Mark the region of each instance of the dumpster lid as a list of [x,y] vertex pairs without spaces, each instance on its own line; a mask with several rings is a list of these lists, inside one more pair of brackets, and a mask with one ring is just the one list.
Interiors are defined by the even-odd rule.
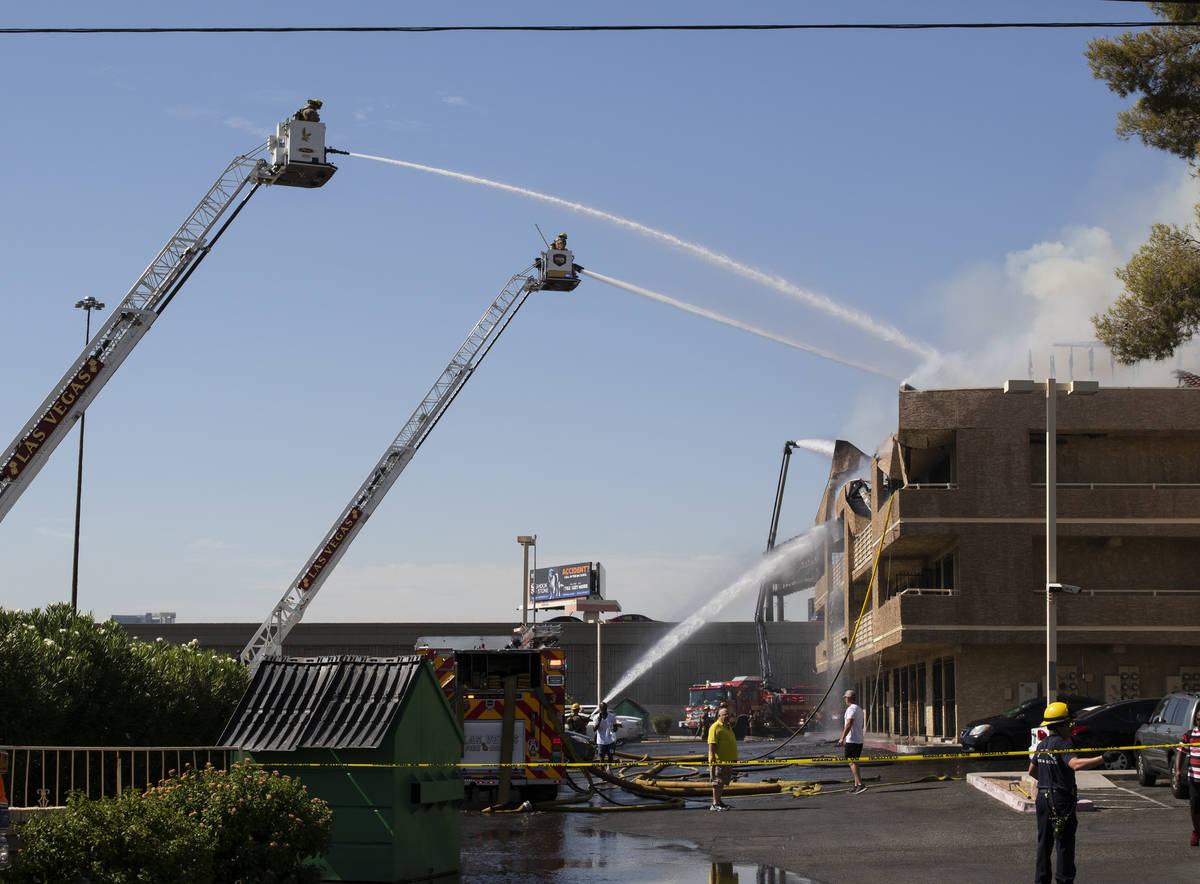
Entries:
[[300,749],[351,749],[380,747],[427,659],[416,655],[399,657],[336,656],[309,658],[264,658],[218,742],[218,746],[239,748],[249,751],[292,751]]

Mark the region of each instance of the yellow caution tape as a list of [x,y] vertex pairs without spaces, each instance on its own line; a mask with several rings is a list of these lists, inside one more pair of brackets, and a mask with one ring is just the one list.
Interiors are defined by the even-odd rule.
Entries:
[[[261,767],[282,768],[425,769],[448,768],[497,770],[503,768],[591,768],[597,765],[593,762],[563,762],[535,761],[516,763],[463,762],[329,763],[272,761],[268,764],[259,762]],[[1029,757],[1034,751],[1027,749],[999,752],[916,754],[867,756],[851,760],[857,763],[895,763],[917,761],[957,761],[971,759],[1014,757]],[[746,768],[756,765],[776,766],[846,764],[848,760],[841,756],[830,755],[799,758],[774,759],[766,758],[714,763],[719,766]],[[1150,748],[1178,748],[1178,742],[1158,745],[1124,746],[1078,749],[1040,750],[1049,754],[1091,754],[1115,751],[1133,751]],[[686,756],[678,761],[662,756],[641,762],[660,768],[667,766],[706,768],[714,764],[705,760],[693,760],[695,756]]]

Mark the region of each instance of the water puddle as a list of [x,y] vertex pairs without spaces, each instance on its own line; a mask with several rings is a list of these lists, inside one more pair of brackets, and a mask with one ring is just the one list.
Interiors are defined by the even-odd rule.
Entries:
[[557,884],[673,884],[680,881],[708,881],[713,884],[821,884],[814,879],[774,866],[750,863],[713,862],[692,842],[630,835],[593,828],[586,818],[563,814],[539,813],[512,818],[500,818],[469,814],[463,816],[461,881],[476,884],[500,884],[504,882],[553,882]]

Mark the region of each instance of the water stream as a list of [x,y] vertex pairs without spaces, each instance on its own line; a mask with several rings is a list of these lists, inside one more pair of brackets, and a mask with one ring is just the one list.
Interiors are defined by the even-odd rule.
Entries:
[[897,329],[856,310],[842,306],[827,296],[807,290],[781,277],[768,274],[702,246],[626,218],[558,197],[480,177],[401,160],[350,152],[350,156],[387,163],[482,185],[546,202],[620,226],[644,236],[668,243],[725,270],[800,300],[834,318],[855,326],[876,338],[917,354],[927,361],[937,357],[939,352],[932,347],[909,337]]
[[836,362],[869,373],[899,381],[903,379],[862,363],[840,357],[818,348],[792,340],[724,316],[716,312],[685,303],[665,295],[585,269],[582,275],[638,295],[682,310],[812,354],[824,359]]
[[639,661],[606,692],[605,701],[611,701],[637,679],[703,626],[714,619],[717,614],[746,591],[757,588],[773,574],[813,551],[825,538],[836,521],[816,526],[785,545],[764,556],[757,564],[731,584],[720,591],[701,608],[679,624],[648,650]]

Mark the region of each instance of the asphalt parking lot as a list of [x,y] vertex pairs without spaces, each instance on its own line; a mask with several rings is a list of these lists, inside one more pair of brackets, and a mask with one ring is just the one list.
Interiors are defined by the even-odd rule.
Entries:
[[[953,881],[1006,882],[1032,879],[1036,835],[1033,815],[1015,810],[967,783],[963,777],[974,769],[1011,770],[1020,765],[998,761],[962,762],[921,760],[872,765],[863,769],[868,792],[850,795],[845,766],[804,766],[766,771],[750,778],[823,779],[821,791],[798,798],[790,794],[730,799],[735,810],[717,815],[707,810],[708,800],[694,800],[683,810],[572,813],[569,820],[549,820],[553,813],[522,814],[502,819],[464,819],[464,880],[490,880],[474,871],[467,859],[472,839],[510,839],[515,849],[503,862],[510,880],[573,881],[770,880],[780,882],[928,882],[931,876]],[[1200,879],[1200,848],[1189,847],[1190,822],[1186,802],[1174,799],[1166,786],[1140,787],[1131,776],[1113,776],[1080,795],[1093,801],[1097,810],[1081,814],[1077,845],[1078,881],[1195,881]],[[699,745],[672,744],[671,754],[697,750]],[[742,759],[758,751],[753,744],[742,744]],[[535,856],[538,870],[523,868],[527,856]],[[645,746],[656,755],[664,750]]]

